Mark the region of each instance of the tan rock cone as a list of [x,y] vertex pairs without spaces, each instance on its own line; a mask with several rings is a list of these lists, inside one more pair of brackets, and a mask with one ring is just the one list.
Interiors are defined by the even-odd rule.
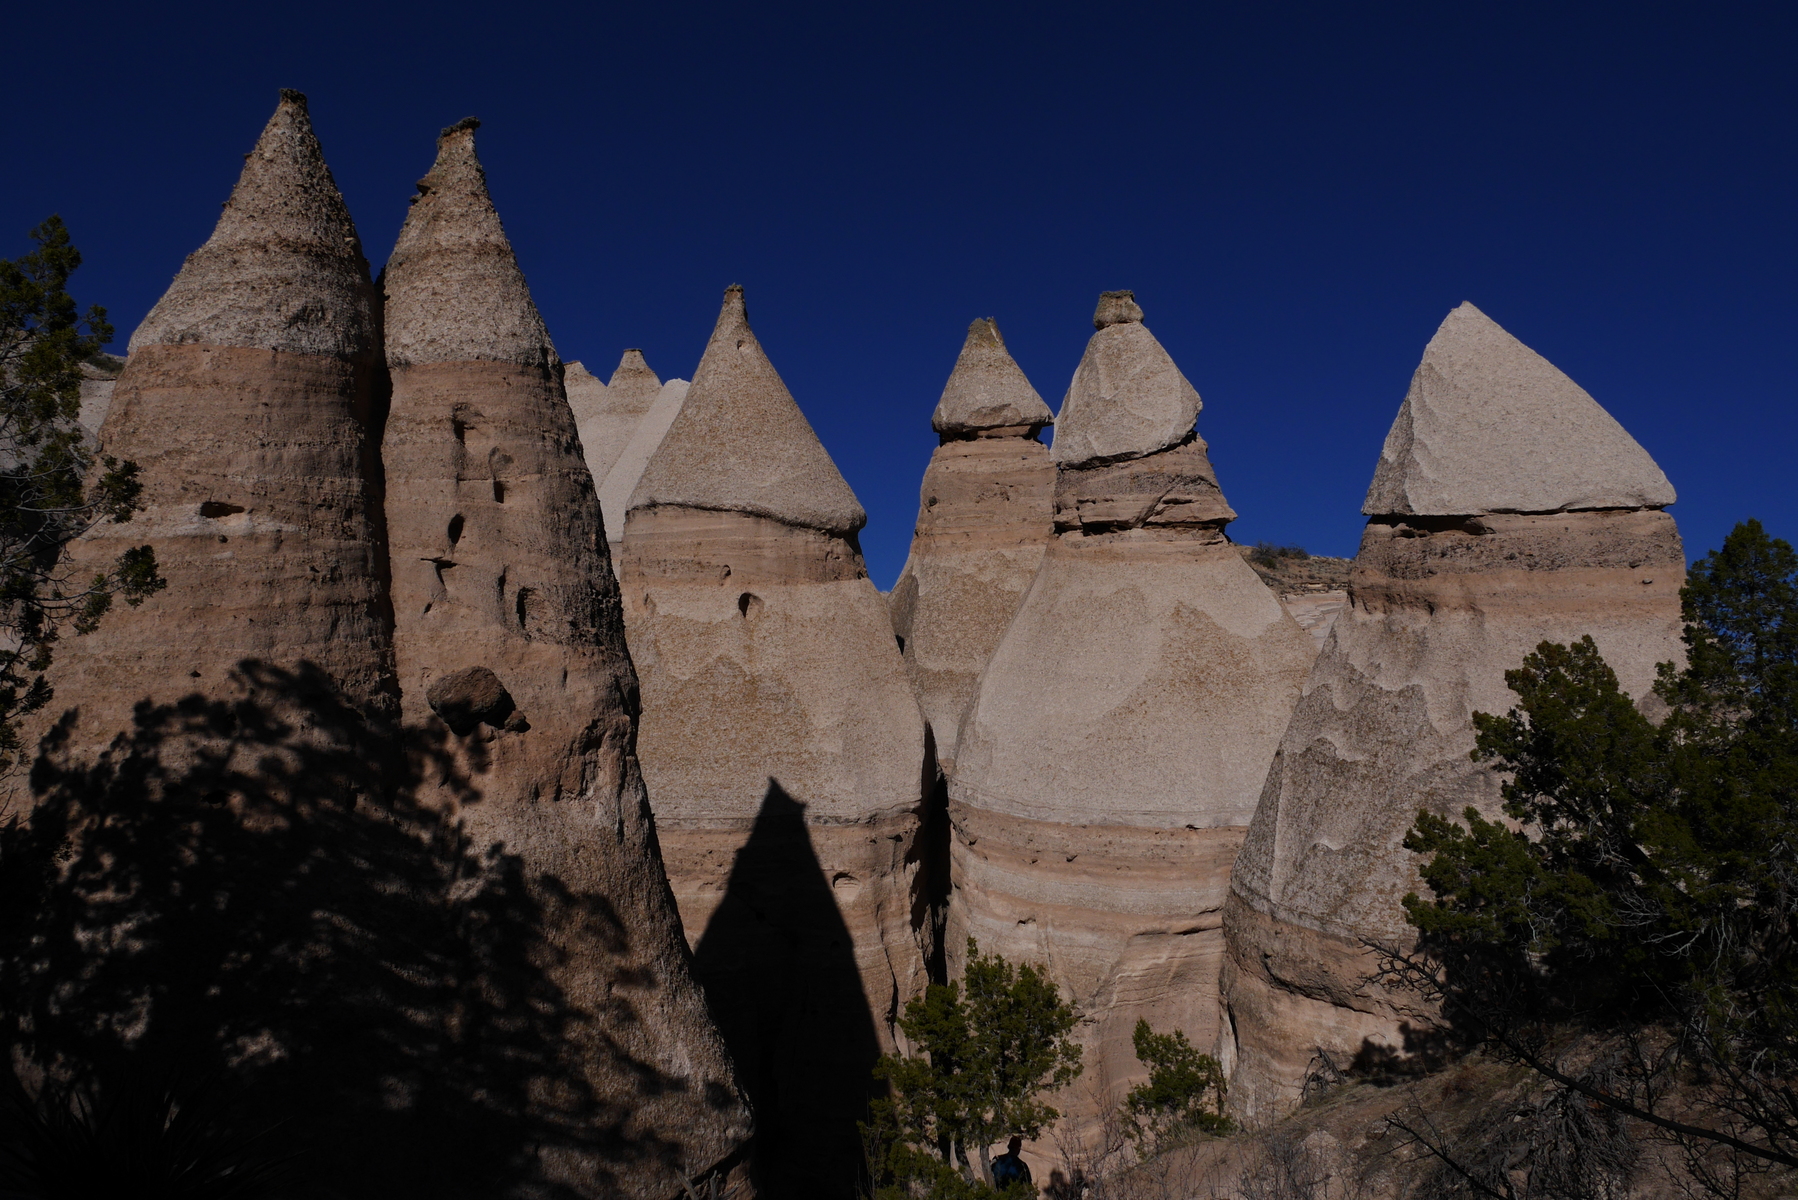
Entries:
[[55,711],[79,710],[72,733],[77,742],[97,749],[130,724],[134,704],[232,691],[228,675],[243,659],[319,668],[364,715],[390,720],[394,713],[392,668],[376,535],[370,512],[368,418],[379,365],[377,299],[354,226],[322,156],[302,94],[284,91],[207,243],[189,256],[177,278],[131,339],[132,353],[114,385],[99,436],[103,453],[139,463],[147,508],[126,524],[104,524],[74,546],[75,578],[103,569],[128,547],[151,544],[169,586],[136,609],[118,607],[95,634],[59,644]]
[[1053,532],[1054,467],[1036,433],[1054,417],[1006,350],[994,321],[974,320],[932,420],[942,440],[925,472],[911,553],[890,600],[904,647],[904,656],[943,771],[952,772],[959,726],[983,670],[1030,583]]
[[543,1149],[537,1169],[578,1195],[677,1195],[676,1166],[696,1175],[730,1160],[748,1141],[748,1114],[736,1094],[731,1065],[692,979],[633,748],[636,690],[597,501],[561,382],[561,369],[487,192],[469,121],[446,130],[385,271],[388,351],[395,389],[385,440],[398,670],[407,722],[451,730],[478,801],[441,792],[442,803],[456,803],[477,841],[497,843],[524,859],[536,893],[567,914],[551,935],[562,962],[553,974],[581,1022],[571,1052],[594,1107],[582,1119],[617,1136]]
[[[969,934],[1006,957],[1044,963],[1085,1014],[1086,1081],[1067,1109],[1079,1123],[1091,1123],[1144,1076],[1130,1039],[1139,1017],[1161,1031],[1176,1027],[1204,1046],[1216,1031],[1216,982],[1222,951],[1220,920],[1229,869],[1312,652],[1305,636],[1222,533],[1230,511],[1192,424],[1170,445],[1172,417],[1146,425],[1141,416],[1173,398],[1190,415],[1198,397],[1145,328],[1130,293],[1109,293],[1057,425],[1056,536],[986,671],[962,727],[950,786],[953,884],[947,947],[956,956]],[[1072,420],[1080,454],[1061,446]]]
[[925,761],[924,729],[879,595],[868,580],[855,534],[863,513],[748,326],[741,288],[732,287],[682,407],[632,497],[621,554],[627,628],[643,686],[644,712],[638,744],[676,894],[706,992],[758,1110],[758,1154],[767,1187],[784,1196],[850,1196],[863,1158],[855,1122],[865,1115],[874,1058],[891,1045],[896,1009],[924,985],[923,959],[915,929],[917,832]]
[[620,542],[630,499],[643,473],[684,404],[690,386],[688,382],[677,378],[663,383],[648,410],[637,424],[603,481],[599,481],[599,495],[606,522],[615,570]]
[[[1351,575],[1351,598],[1314,666],[1270,772],[1236,868],[1226,914],[1225,1027],[1219,1042],[1239,1115],[1260,1124],[1296,1106],[1307,1074],[1328,1060],[1341,1069],[1363,1054],[1408,1056],[1427,1048],[1432,1014],[1367,982],[1375,964],[1359,939],[1409,945],[1400,899],[1420,887],[1416,857],[1400,846],[1420,807],[1453,816],[1471,804],[1494,816],[1500,802],[1496,775],[1471,761],[1473,712],[1505,712],[1517,702],[1502,678],[1544,639],[1565,643],[1590,633],[1628,691],[1645,696],[1657,662],[1678,658],[1684,556],[1675,522],[1655,507],[1674,498],[1653,462],[1591,399],[1467,304],[1451,313],[1427,349],[1383,455],[1368,499],[1369,522]],[[1492,414],[1533,414],[1565,438],[1504,485],[1487,470],[1527,434]],[[1634,496],[1644,504],[1589,512],[1523,513],[1508,510]],[[1429,517],[1379,508],[1422,501],[1416,471],[1425,447],[1437,470],[1426,482]],[[1415,457],[1403,488],[1395,484],[1395,445]],[[1436,398],[1427,418],[1420,397]]]

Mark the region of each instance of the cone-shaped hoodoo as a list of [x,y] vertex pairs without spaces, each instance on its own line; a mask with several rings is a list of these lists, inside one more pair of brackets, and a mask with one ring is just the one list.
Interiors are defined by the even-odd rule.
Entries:
[[[968,935],[1009,958],[1046,962],[1089,1019],[1087,1073],[1113,1108],[1142,1073],[1130,1039],[1139,1017],[1208,1045],[1216,1028],[1216,981],[1223,947],[1219,925],[1231,864],[1311,655],[1308,639],[1222,533],[1232,517],[1193,424],[1199,397],[1147,328],[1130,293],[1106,293],[1056,426],[1055,538],[984,673],[961,729],[950,786],[954,885],[947,941],[952,956]],[[1096,1121],[1103,1113],[1086,1104],[1069,1107],[1075,1121]]]
[[[194,253],[136,333],[99,434],[102,452],[140,465],[145,509],[125,523],[104,523],[72,546],[74,581],[108,570],[129,547],[152,546],[167,586],[136,608],[117,606],[93,633],[57,644],[50,732],[31,771],[35,834],[81,830],[65,847],[74,857],[33,902],[34,932],[3,918],[22,941],[59,955],[54,1000],[35,1005],[27,985],[4,999],[36,1014],[14,1053],[42,1055],[103,1078],[212,1080],[210,1096],[250,1127],[276,1124],[321,1148],[309,1164],[338,1195],[373,1196],[419,1142],[384,1113],[396,1059],[416,1049],[418,1029],[374,975],[396,968],[384,952],[402,901],[372,898],[398,866],[440,861],[409,837],[405,815],[377,819],[396,705],[369,425],[381,381],[376,296],[353,224],[323,159],[302,94],[284,91],[208,241]],[[94,923],[135,932],[130,938],[87,940]],[[357,946],[338,939],[336,922],[359,929]],[[352,1181],[343,1164],[366,1153]]]
[[854,536],[864,514],[749,328],[741,288],[732,287],[683,405],[631,497],[620,557],[630,646],[641,673],[644,713],[638,744],[673,885],[706,992],[755,1104],[764,1183],[780,1195],[852,1196],[863,1157],[855,1122],[865,1112],[873,1060],[892,1043],[891,1022],[899,1006],[923,986],[923,960],[911,913],[920,909],[915,846],[926,750],[923,725],[880,596],[869,581]]
[[1054,467],[1037,433],[1053,421],[1052,414],[1006,349],[994,320],[975,319],[931,420],[941,439],[924,476],[911,553],[889,600],[904,656],[943,770],[952,772],[959,726],[983,670],[1030,583],[1053,532]]
[[1424,1032],[1435,1015],[1368,982],[1376,965],[1360,938],[1403,947],[1411,941],[1399,900],[1420,887],[1416,857],[1400,845],[1420,808],[1456,818],[1469,804],[1497,816],[1500,779],[1472,760],[1474,711],[1504,713],[1517,702],[1503,677],[1543,640],[1568,643],[1590,633],[1625,688],[1642,698],[1653,681],[1656,662],[1678,658],[1684,556],[1675,523],[1659,508],[1675,495],[1648,455],[1577,386],[1471,306],[1464,304],[1449,315],[1427,349],[1385,445],[1368,498],[1369,520],[1351,578],[1351,600],[1316,662],[1269,774],[1236,870],[1225,916],[1227,1022],[1219,1042],[1239,1114],[1260,1123],[1297,1105],[1306,1073],[1320,1052],[1343,1066],[1366,1050],[1403,1057],[1409,1052],[1402,1026]]
[[445,131],[385,273],[393,402],[384,440],[398,669],[406,722],[444,735],[466,787],[438,787],[433,799],[458,811],[475,839],[515,856],[545,917],[541,952],[559,963],[551,975],[566,1007],[565,1062],[544,1064],[530,1087],[529,1121],[550,1124],[563,1093],[585,1097],[585,1127],[617,1129],[617,1139],[568,1144],[543,1132],[531,1170],[580,1196],[678,1193],[668,1159],[693,1175],[727,1166],[748,1141],[748,1114],[736,1095],[731,1066],[690,971],[632,744],[637,694],[596,497],[561,381],[561,369],[486,190],[469,120]]
[[[636,428],[661,392],[662,384],[638,349],[627,349],[608,384],[603,384],[578,364],[569,364],[565,382],[586,458],[596,486],[600,488]],[[615,541],[621,532],[621,527],[608,521],[608,537]]]

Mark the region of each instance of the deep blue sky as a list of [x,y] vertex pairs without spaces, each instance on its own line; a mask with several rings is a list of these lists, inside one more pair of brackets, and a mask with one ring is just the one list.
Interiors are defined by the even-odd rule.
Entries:
[[759,337],[871,516],[863,541],[875,581],[888,587],[903,561],[932,437],[927,421],[970,318],[993,315],[1035,386],[1056,406],[1086,340],[1098,291],[1135,288],[1151,326],[1205,398],[1199,425],[1239,518],[1231,533],[1350,555],[1376,453],[1423,346],[1448,308],[1468,298],[1587,387],[1659,460],[1683,497],[1674,511],[1695,554],[1748,514],[1798,539],[1796,271],[1798,264],[1798,7],[1788,3],[960,4],[243,4],[94,4],[11,13],[0,132],[0,256],[21,253],[35,221],[62,212],[86,256],[77,298],[107,304],[124,338],[206,235],[282,85],[306,91],[325,150],[377,267],[391,245],[440,126],[474,113],[492,190],[560,352],[607,375],[623,347],[639,345],[662,376],[691,376],[726,284],[743,282]]

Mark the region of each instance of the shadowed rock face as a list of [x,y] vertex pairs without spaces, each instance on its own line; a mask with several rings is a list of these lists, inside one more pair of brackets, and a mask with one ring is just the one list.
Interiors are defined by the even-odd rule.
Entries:
[[1054,468],[1037,434],[1053,417],[1007,351],[993,320],[975,320],[932,419],[942,439],[925,473],[910,556],[889,600],[907,666],[944,772],[952,772],[959,726],[979,677],[1033,577],[1051,535]]
[[[645,697],[638,746],[687,936],[698,944],[700,978],[756,1104],[761,1183],[774,1196],[850,1196],[862,1161],[855,1121],[864,1115],[875,1051],[890,1046],[897,1007],[923,987],[916,845],[926,752],[924,730],[885,611],[850,532],[862,513],[749,330],[740,289],[732,288],[684,405],[633,496],[620,556],[627,629]],[[766,963],[737,944],[740,936],[767,950]],[[716,479],[687,478],[705,463]]]
[[[1215,1033],[1214,1001],[1229,867],[1311,654],[1307,639],[1222,533],[1232,517],[1192,422],[1199,398],[1140,322],[1141,310],[1125,292],[1103,296],[1091,341],[1056,427],[1055,533],[1024,598],[986,668],[961,727],[950,791],[953,894],[946,942],[953,957],[969,934],[1008,957],[1043,962],[1090,1019],[1082,1028],[1096,1094],[1068,1107],[1072,1120],[1091,1123],[1143,1075],[1129,1037],[1138,1017],[1206,1043]],[[1062,446],[1072,420],[1078,453]]]
[[[407,722],[437,730],[440,713],[458,716],[450,745],[476,796],[425,792],[427,800],[455,808],[477,839],[501,843],[531,870],[537,895],[565,897],[567,919],[550,934],[564,960],[553,975],[588,1023],[576,1049],[579,1073],[595,1095],[631,1097],[616,1131],[624,1144],[655,1149],[635,1156],[603,1145],[547,1148],[533,1168],[554,1186],[582,1196],[677,1194],[679,1169],[694,1175],[730,1160],[748,1141],[748,1114],[736,1093],[731,1066],[692,978],[632,745],[638,698],[596,499],[554,353],[492,206],[473,147],[472,122],[446,130],[385,274],[394,400],[384,439],[398,671]],[[581,915],[581,908],[616,914],[609,933]]]
[[[1367,982],[1375,965],[1361,938],[1404,947],[1412,943],[1399,900],[1420,888],[1416,857],[1400,845],[1419,808],[1454,817],[1469,805],[1497,816],[1500,779],[1471,760],[1474,711],[1505,712],[1517,702],[1502,678],[1543,640],[1566,643],[1590,633],[1625,688],[1640,699],[1650,690],[1656,663],[1680,657],[1678,592],[1684,580],[1684,553],[1673,519],[1650,505],[1581,512],[1506,512],[1576,496],[1667,496],[1654,463],[1590,399],[1467,305],[1453,312],[1428,350],[1383,455],[1369,501],[1408,502],[1401,491],[1390,491],[1392,449],[1418,415],[1420,385],[1459,400],[1429,417],[1436,462],[1473,464],[1469,477],[1441,473],[1428,484],[1445,503],[1486,505],[1451,517],[1379,512],[1369,521],[1351,575],[1350,598],[1315,664],[1270,771],[1234,875],[1226,913],[1225,1018],[1219,1044],[1238,1114],[1256,1123],[1276,1118],[1297,1105],[1305,1077],[1322,1051],[1340,1068],[1362,1055],[1404,1060],[1429,1042],[1432,1014]],[[1507,411],[1540,413],[1569,437],[1503,489],[1484,469],[1520,432],[1488,417]],[[1444,353],[1469,338],[1497,354]]]

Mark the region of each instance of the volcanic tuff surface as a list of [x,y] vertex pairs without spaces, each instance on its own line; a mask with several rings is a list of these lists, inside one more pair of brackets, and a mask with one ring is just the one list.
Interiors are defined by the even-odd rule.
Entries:
[[917,833],[925,767],[925,734],[882,600],[868,579],[853,533],[864,517],[750,329],[740,288],[731,288],[688,394],[630,501],[620,559],[631,653],[641,675],[644,715],[638,742],[673,887],[702,982],[757,1109],[757,1155],[765,1186],[778,1194],[849,1197],[864,1161],[856,1121],[865,1114],[875,1057],[892,1046],[896,1008],[923,988]]
[[1068,1109],[1077,1122],[1090,1126],[1144,1074],[1130,1041],[1138,1017],[1208,1043],[1216,1030],[1221,911],[1233,857],[1311,654],[1310,643],[1221,532],[1233,516],[1191,422],[1198,398],[1146,328],[1128,292],[1102,296],[1091,340],[1056,428],[1058,449],[1074,423],[1076,451],[1059,454],[1054,499],[1055,536],[986,669],[962,724],[950,783],[953,887],[947,937],[953,975],[966,935],[1010,958],[1044,963],[1083,1011],[1088,1073],[1099,1093]]
[[866,514],[788,392],[748,325],[740,286],[727,289],[724,307],[689,395],[634,491],[628,507],[679,506],[716,511],[752,513],[793,525],[840,535],[852,534],[866,524]]
[[[399,679],[408,722],[451,730],[450,749],[468,782],[463,790],[440,785],[431,799],[456,811],[480,844],[497,843],[520,856],[534,897],[544,908],[553,979],[577,1024],[561,1063],[543,1065],[542,1104],[570,1087],[590,1106],[569,1116],[588,1129],[614,1129],[618,1143],[543,1140],[536,1165],[543,1178],[580,1195],[675,1194],[680,1185],[668,1155],[688,1174],[727,1168],[749,1141],[749,1114],[735,1090],[732,1065],[691,976],[633,745],[637,687],[626,646],[616,581],[602,549],[601,512],[553,351],[488,195],[468,122],[444,132],[435,167],[422,182],[386,276],[394,395],[384,443]],[[631,1144],[667,1146],[666,1154],[640,1155]]]
[[[1314,667],[1270,771],[1231,884],[1224,983],[1229,1019],[1219,1041],[1238,1115],[1260,1123],[1297,1104],[1304,1077],[1320,1050],[1345,1063],[1365,1050],[1405,1056],[1408,1036],[1430,1029],[1435,1015],[1368,982],[1375,964],[1358,939],[1410,944],[1399,900],[1418,887],[1415,858],[1400,845],[1419,808],[1454,817],[1470,804],[1492,817],[1500,812],[1499,778],[1472,760],[1474,711],[1505,712],[1516,702],[1502,676],[1544,639],[1565,643],[1590,633],[1628,692],[1645,697],[1658,662],[1680,657],[1678,592],[1684,578],[1684,555],[1673,518],[1649,506],[1598,512],[1516,513],[1558,496],[1671,496],[1671,489],[1637,487],[1658,470],[1607,418],[1566,424],[1552,464],[1500,491],[1484,465],[1507,454],[1516,431],[1487,422],[1492,411],[1533,412],[1591,403],[1467,305],[1445,321],[1418,372],[1435,394],[1461,397],[1458,428],[1435,416],[1432,443],[1442,464],[1471,464],[1472,479],[1440,474],[1430,485],[1448,502],[1489,506],[1447,517],[1381,512],[1370,520],[1351,572],[1351,599]],[[1416,381],[1387,449],[1404,440],[1399,426],[1416,419]],[[1469,329],[1496,357],[1463,354]]]
[[959,726],[982,671],[1008,625],[1052,535],[1054,468],[1036,432],[1053,418],[1006,349],[994,321],[974,321],[932,419],[943,441],[933,454],[922,484],[919,513],[909,557],[889,601],[897,635],[943,770],[952,773]]
[[1449,313],[1428,346],[1384,445],[1362,512],[1368,515],[1436,515],[1662,507],[1675,502],[1675,493],[1665,475],[1636,441],[1576,383],[1467,302]]

